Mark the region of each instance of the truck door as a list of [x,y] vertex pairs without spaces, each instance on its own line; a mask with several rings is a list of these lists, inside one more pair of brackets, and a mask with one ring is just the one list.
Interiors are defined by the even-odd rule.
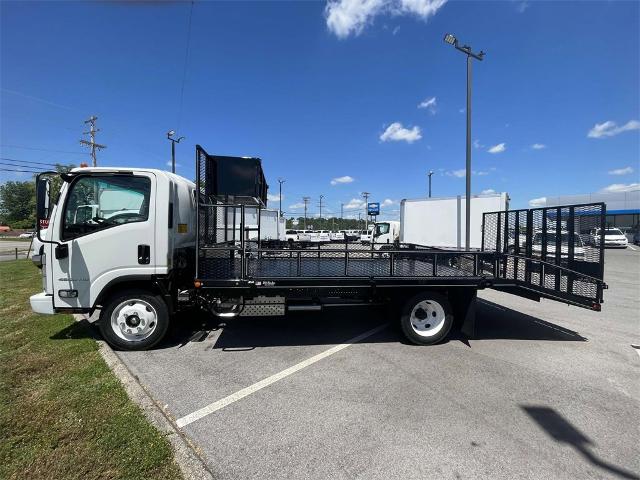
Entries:
[[123,277],[136,278],[147,278],[155,273],[155,197],[156,187],[155,176],[151,173],[122,174],[106,173],[79,174],[71,180],[61,208],[57,210],[52,240],[60,242],[59,246],[52,246],[49,257],[51,264],[54,308],[91,308],[102,288],[112,280]]

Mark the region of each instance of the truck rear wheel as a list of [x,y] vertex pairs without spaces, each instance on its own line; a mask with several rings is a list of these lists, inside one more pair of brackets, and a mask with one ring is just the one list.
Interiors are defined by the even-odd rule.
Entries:
[[422,292],[410,298],[405,304],[402,311],[400,322],[401,327],[408,340],[415,344],[422,345],[431,345],[439,342],[447,336],[453,324],[453,317],[451,305],[446,297],[440,294],[433,292]]
[[169,315],[167,307],[161,297],[142,290],[137,291],[133,290],[117,294],[106,304],[101,313],[99,323],[99,328],[103,337],[111,346],[125,350],[144,350],[153,347],[164,337],[169,325]]

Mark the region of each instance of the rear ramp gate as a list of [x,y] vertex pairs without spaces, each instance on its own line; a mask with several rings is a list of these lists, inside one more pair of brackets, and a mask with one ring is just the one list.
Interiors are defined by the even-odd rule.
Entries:
[[[530,298],[538,296],[554,299],[600,311],[603,289],[607,288],[603,280],[604,272],[604,245],[602,237],[594,234],[597,229],[605,229],[606,208],[604,203],[587,204],[483,213],[482,251],[496,253],[496,263],[494,270],[496,284],[494,288]],[[515,285],[501,287],[501,281],[512,281]]]

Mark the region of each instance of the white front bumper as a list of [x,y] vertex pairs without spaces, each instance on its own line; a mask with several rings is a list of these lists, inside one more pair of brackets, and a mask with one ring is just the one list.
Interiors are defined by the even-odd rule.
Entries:
[[53,300],[52,296],[45,293],[41,292],[30,297],[30,304],[32,309],[35,313],[48,314],[54,314],[53,304]]

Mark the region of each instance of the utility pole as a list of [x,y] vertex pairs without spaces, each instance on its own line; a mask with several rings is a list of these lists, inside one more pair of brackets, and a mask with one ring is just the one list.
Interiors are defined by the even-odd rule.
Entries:
[[286,182],[286,180],[280,177],[279,179],[278,177],[279,187],[279,207],[280,215],[282,215],[282,184]]
[[321,194],[319,197],[319,219],[322,219],[322,202],[324,198],[324,195]]
[[344,203],[341,203],[341,213],[340,218],[343,219],[344,215],[343,216],[344,207]]
[[472,59],[482,61],[485,55],[485,52],[474,53],[469,45],[460,46],[457,38],[451,34],[446,34],[444,38],[444,42],[452,46],[466,55],[466,120],[466,195],[465,210],[466,214],[465,237],[465,249],[470,250],[470,226],[471,218],[470,214],[471,206],[471,177],[472,173],[471,166],[471,119],[472,77]]
[[428,197],[431,198],[432,194],[432,178],[431,178],[434,173],[433,171],[429,171],[428,174]]
[[310,201],[310,197],[303,197],[304,207],[304,228],[306,231],[307,227],[307,210],[308,202]]
[[83,135],[89,135],[90,139],[89,141],[82,139],[78,142],[82,145],[90,147],[93,167],[97,167],[97,158],[96,151],[102,149],[107,148],[106,145],[103,145],[95,143],[95,135],[100,129],[96,128],[96,121],[99,117],[93,115],[88,119],[83,122],[90,125],[89,131],[83,132]]
[[364,198],[365,202],[365,228],[368,232],[368,199],[371,194],[369,193],[371,192],[362,192],[362,197]]

